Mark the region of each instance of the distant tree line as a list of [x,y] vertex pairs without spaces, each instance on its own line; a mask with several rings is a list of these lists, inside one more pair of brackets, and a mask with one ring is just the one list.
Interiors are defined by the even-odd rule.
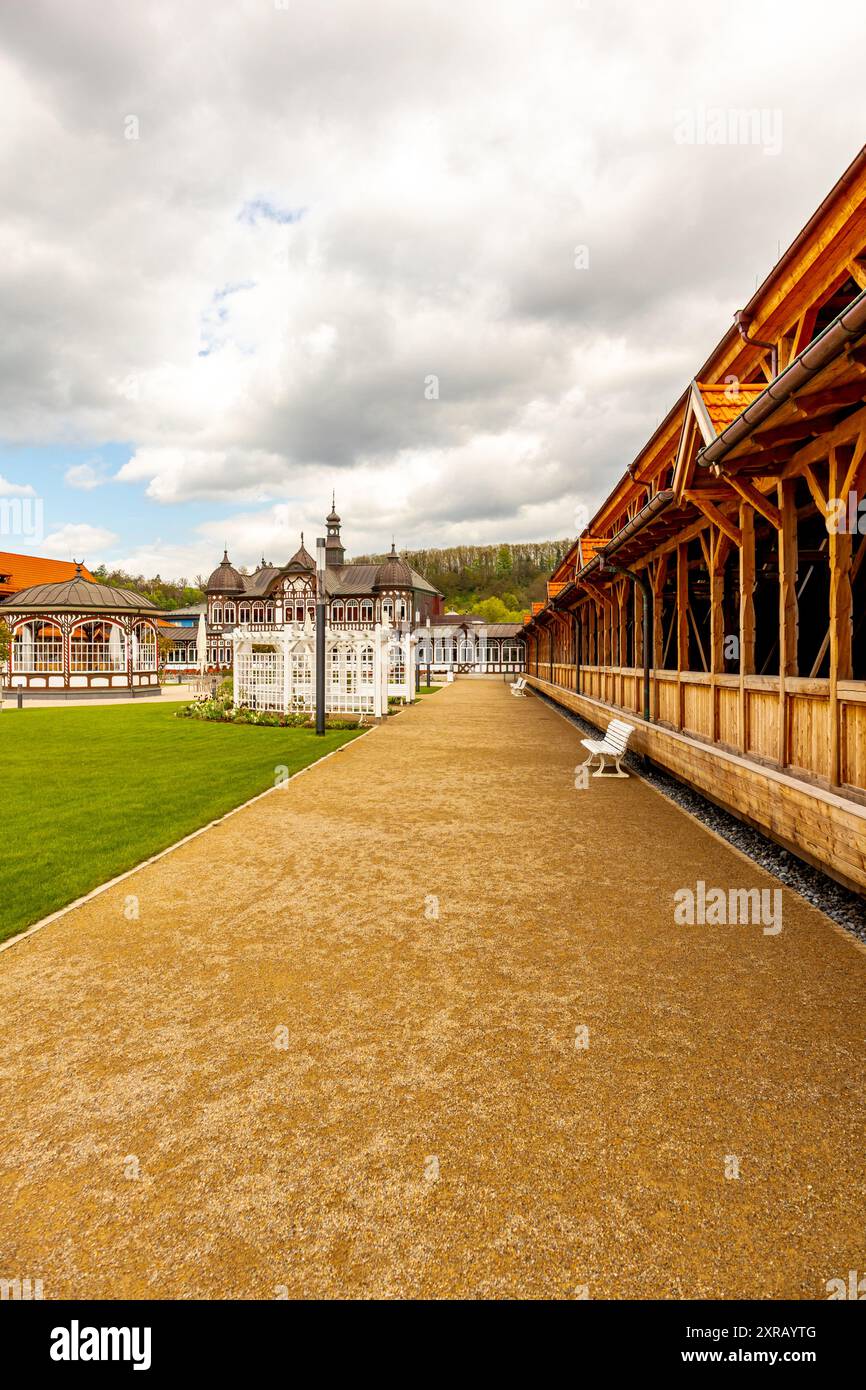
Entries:
[[[560,540],[482,546],[468,545],[400,552],[409,565],[443,593],[446,607],[464,613],[478,613],[488,622],[519,621],[532,602],[545,598],[547,579],[573,543],[568,538]],[[182,578],[175,583],[157,576],[149,578],[102,565],[92,571],[97,581],[122,589],[131,589],[148,597],[159,607],[167,611],[201,603],[204,598],[204,579],[197,575],[193,584]],[[356,556],[357,563],[382,563],[386,555]]]
[[[407,563],[443,593],[447,607],[462,612],[479,613],[487,622],[518,621],[534,600],[541,600],[546,594],[546,580],[567,552],[573,541],[567,539],[483,546],[469,545],[400,552]],[[356,557],[359,563],[380,563],[385,555]]]
[[202,602],[204,598],[204,580],[198,575],[193,585],[183,577],[176,582],[162,579],[159,575],[149,579],[143,575],[132,575],[120,569],[110,569],[103,564],[91,571],[98,582],[121,589],[132,590],[149,598],[160,608],[166,611],[185,608]]

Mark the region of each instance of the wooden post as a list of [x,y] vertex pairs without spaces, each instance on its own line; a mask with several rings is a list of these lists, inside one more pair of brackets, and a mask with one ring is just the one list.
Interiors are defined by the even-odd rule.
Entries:
[[656,562],[652,578],[654,598],[653,607],[653,644],[652,663],[654,670],[654,699],[653,714],[654,720],[658,721],[660,712],[660,684],[659,673],[662,667],[664,658],[663,601],[663,592],[667,575],[668,563],[668,554],[663,554]]
[[722,531],[710,526],[707,539],[708,573],[710,592],[710,651],[712,739],[715,743],[719,739],[719,697],[716,678],[724,671],[724,584],[725,562],[731,544]]
[[778,532],[779,602],[779,699],[778,722],[779,727],[778,758],[780,766],[784,768],[789,761],[788,750],[788,732],[789,728],[786,677],[798,675],[798,605],[797,594],[798,562],[798,536],[795,494],[796,484],[792,479],[778,483],[777,496],[782,525]]
[[[837,530],[838,523],[831,514],[828,518],[830,587],[829,601],[830,615],[829,706],[830,732],[830,781],[832,786],[839,786],[842,774],[840,740],[840,708],[838,694],[838,682],[852,679],[852,587],[851,580],[852,538],[850,532]],[[839,487],[847,471],[835,447],[831,450],[829,466],[828,503],[839,497]],[[846,524],[843,516],[842,525]]]
[[745,754],[748,747],[746,676],[754,673],[755,650],[755,616],[754,599],[755,577],[755,545],[754,512],[749,504],[742,502],[739,509],[741,538],[740,559],[740,600],[739,643],[740,670],[738,731],[740,751]]
[[619,678],[619,707],[625,707],[625,670],[627,650],[627,624],[629,595],[628,590],[632,587],[630,581],[624,579],[619,582],[617,595],[618,611],[618,664],[620,673]]
[[678,728],[682,729],[684,722],[684,690],[681,678],[682,672],[690,670],[689,661],[688,607],[689,602],[688,585],[688,544],[679,544],[677,548],[676,601],[677,666],[678,680]]

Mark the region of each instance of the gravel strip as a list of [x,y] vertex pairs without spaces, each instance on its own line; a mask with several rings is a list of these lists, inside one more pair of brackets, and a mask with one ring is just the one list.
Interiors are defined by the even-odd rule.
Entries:
[[[851,891],[708,799],[641,755],[630,753],[624,760],[626,767],[722,837],[866,944],[866,903],[861,896]],[[597,735],[600,729],[536,689],[534,693],[586,734]]]

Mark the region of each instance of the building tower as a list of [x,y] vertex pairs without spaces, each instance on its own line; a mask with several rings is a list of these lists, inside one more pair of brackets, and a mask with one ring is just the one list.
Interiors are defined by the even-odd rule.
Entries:
[[341,520],[335,509],[335,495],[332,493],[332,506],[331,511],[326,518],[326,563],[328,567],[342,566],[345,562],[345,553],[340,533],[341,525]]

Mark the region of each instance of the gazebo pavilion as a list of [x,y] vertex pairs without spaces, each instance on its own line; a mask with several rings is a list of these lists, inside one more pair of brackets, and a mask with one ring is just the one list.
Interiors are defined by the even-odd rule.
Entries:
[[79,574],[65,582],[36,585],[13,594],[0,608],[0,617],[12,631],[13,641],[2,684],[6,690],[22,691],[25,699],[79,699],[160,694],[157,607],[143,595],[90,581]]

